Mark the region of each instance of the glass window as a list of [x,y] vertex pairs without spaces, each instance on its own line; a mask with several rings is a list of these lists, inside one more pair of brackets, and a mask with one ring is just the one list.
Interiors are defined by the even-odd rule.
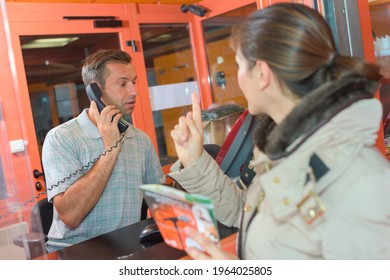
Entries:
[[330,27],[335,41],[336,47],[339,50],[338,30],[337,27],[335,11],[334,3],[333,1],[326,0],[322,1],[323,10],[324,10],[323,15],[325,18]]
[[[11,153],[11,146],[16,146],[7,141],[9,141],[7,136],[6,121],[4,117],[3,104],[0,99],[0,228],[2,223],[7,221],[10,215],[20,210],[15,206],[18,205],[17,199],[18,199],[15,187],[15,178],[16,174],[12,166]],[[25,149],[20,147],[24,143],[19,143],[20,152],[17,152],[17,156],[22,164],[27,157],[27,153]]]
[[384,77],[381,81],[379,89],[380,97],[383,107],[383,119],[385,138],[385,144],[388,157],[390,158],[390,12],[390,1],[370,1],[369,5],[373,39],[375,50],[376,61],[380,68],[381,73]]
[[194,65],[194,57],[192,51],[187,24],[144,24],[140,26],[149,90],[160,159],[161,164],[164,165],[174,162],[177,158],[175,147],[170,135],[171,131],[177,123],[178,118],[183,115],[191,109],[191,95],[193,91],[199,94]]
[[50,129],[77,116],[83,109],[89,107],[90,102],[87,97],[81,75],[81,69],[84,57],[100,49],[119,48],[119,41],[117,33],[102,33],[100,34],[88,34],[54,35],[20,36],[20,40],[29,92],[38,146],[40,154],[45,137]]
[[232,102],[244,107],[247,107],[247,103],[238,85],[237,78],[237,68],[235,60],[235,55],[229,45],[229,39],[232,27],[236,24],[242,22],[248,15],[257,10],[257,6],[254,2],[253,4],[220,15],[203,21],[203,26],[205,41],[205,45],[210,74],[210,79],[212,87],[213,99],[214,104],[221,105]]

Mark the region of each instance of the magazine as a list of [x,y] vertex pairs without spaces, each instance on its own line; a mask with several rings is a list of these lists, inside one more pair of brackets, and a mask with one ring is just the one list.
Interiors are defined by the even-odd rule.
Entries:
[[165,242],[169,245],[178,249],[183,250],[189,247],[195,247],[204,250],[192,239],[185,235],[184,227],[191,227],[209,238],[215,243],[219,243],[219,238],[217,222],[214,213],[214,208],[210,199],[204,196],[192,194],[162,185],[154,184],[141,185],[140,188],[143,192],[145,200]]

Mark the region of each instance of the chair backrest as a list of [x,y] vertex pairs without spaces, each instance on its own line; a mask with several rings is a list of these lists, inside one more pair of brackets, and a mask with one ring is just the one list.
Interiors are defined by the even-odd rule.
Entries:
[[245,110],[237,120],[230,131],[220,149],[216,157],[215,158],[216,162],[220,165],[224,159],[230,147],[238,133],[248,114],[248,110]]
[[212,157],[215,159],[216,159],[220,151],[221,148],[222,147],[217,144],[204,144],[203,147],[206,152]]
[[[256,121],[254,117],[246,110],[236,122],[228,136],[224,142],[216,158],[217,162],[226,175],[233,179],[240,177],[242,183],[248,187],[254,176],[253,170],[249,167],[249,163],[253,156],[253,148],[254,148],[252,136]],[[243,187],[240,183],[238,187]]]
[[53,218],[53,204],[48,202],[46,198],[39,200],[34,206],[33,206],[31,214],[31,222],[32,232],[41,232],[47,235],[51,226]]
[[[232,178],[238,177],[241,173],[244,165],[252,158],[253,146],[252,134],[255,127],[255,118],[250,114],[246,110],[243,114],[238,121],[243,117],[242,123],[236,123],[233,128],[239,125],[239,126],[235,135],[232,135],[233,140],[230,140],[231,142],[227,151],[220,165],[225,174]],[[223,150],[225,144],[222,145],[220,153],[224,152]],[[227,141],[229,141],[228,136]],[[217,158],[220,156],[218,154]]]
[[387,113],[386,115],[385,113],[384,127],[384,131],[385,135],[390,134],[390,125],[389,127],[390,121],[390,108],[388,112]]

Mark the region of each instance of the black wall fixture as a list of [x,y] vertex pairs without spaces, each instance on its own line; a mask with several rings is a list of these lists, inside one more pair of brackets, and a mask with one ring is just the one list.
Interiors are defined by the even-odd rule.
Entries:
[[138,50],[136,43],[136,41],[134,40],[128,40],[130,41],[126,41],[126,45],[129,46],[131,46],[134,52],[137,52]]
[[115,16],[63,16],[64,21],[65,20],[93,20],[93,24],[95,28],[105,28],[109,27],[113,28],[118,27],[122,27],[122,21],[120,20],[115,20]]
[[99,28],[112,27],[112,28],[117,27],[122,27],[122,21],[120,20],[94,20],[94,22],[93,23],[95,28]]
[[194,5],[192,4],[188,5],[184,4],[181,6],[181,10],[183,13],[187,13],[188,11],[196,15],[201,17],[205,16],[208,11],[208,9],[199,5]]

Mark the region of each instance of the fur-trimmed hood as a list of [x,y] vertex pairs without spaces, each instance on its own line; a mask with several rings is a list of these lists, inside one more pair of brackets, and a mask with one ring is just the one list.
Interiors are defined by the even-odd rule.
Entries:
[[[324,84],[302,99],[301,101],[279,125],[276,125],[274,121],[267,115],[258,116],[258,126],[255,130],[253,135],[255,144],[259,149],[267,154],[270,159],[275,160],[287,156],[297,149],[306,139],[340,112],[352,104],[359,100],[372,98],[379,83],[355,74],[348,74],[336,80]],[[290,148],[290,145],[299,138],[303,139]]]

